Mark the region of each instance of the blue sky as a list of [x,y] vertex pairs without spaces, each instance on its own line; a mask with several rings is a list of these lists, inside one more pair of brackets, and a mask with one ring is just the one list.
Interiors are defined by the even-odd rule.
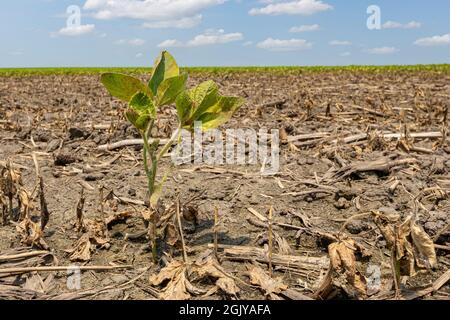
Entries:
[[[0,32],[2,43],[0,50],[0,67],[118,66],[149,66],[160,50],[167,49],[185,66],[299,65],[402,64],[450,63],[450,0],[426,0],[284,0],[21,0],[17,1],[4,1],[0,13]],[[370,5],[378,5],[381,14],[380,29],[369,30],[366,23],[370,15],[366,12]],[[77,25],[76,15],[66,13],[70,5],[79,6],[82,20]]]

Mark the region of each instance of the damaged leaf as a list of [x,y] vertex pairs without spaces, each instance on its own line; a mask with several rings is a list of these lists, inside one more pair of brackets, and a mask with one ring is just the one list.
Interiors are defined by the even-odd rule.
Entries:
[[415,250],[416,263],[420,268],[424,268],[428,269],[433,268],[437,265],[437,259],[434,245],[433,241],[427,233],[418,225],[414,222],[411,226],[411,237],[414,244]]
[[342,288],[347,295],[351,297],[360,298],[366,296],[367,292],[367,282],[364,276],[357,270],[355,252],[357,250],[353,240],[346,240],[330,244],[328,248],[330,259],[330,263],[332,270],[332,281],[334,286]]
[[207,258],[202,262],[196,262],[193,267],[192,271],[198,274],[199,278],[212,278],[216,280],[215,285],[224,292],[230,295],[234,296],[240,292],[239,288],[236,284],[233,278],[221,267],[216,259],[211,256],[207,256]]
[[390,219],[380,212],[374,212],[375,217],[374,220],[386,240],[387,247],[392,250],[395,256],[395,261],[393,261],[395,272],[397,277],[404,276],[413,276],[421,271],[433,268],[437,265],[437,261],[434,243],[430,237],[417,222],[412,215],[407,218],[402,222],[398,219]]
[[91,260],[91,247],[92,245],[88,234],[83,234],[83,236],[77,240],[73,247],[74,248],[66,251],[71,255],[69,257],[70,261],[77,261],[86,262]]
[[[176,261],[172,261],[156,275],[152,275],[149,280],[152,286],[165,286],[161,292],[160,299],[167,300],[184,300],[189,299],[193,296],[205,295],[209,295],[215,292],[219,289],[229,295],[236,296],[240,291],[239,287],[235,284],[234,280],[218,263],[214,258],[209,255],[205,259],[192,263],[187,263]],[[192,282],[207,279],[214,280],[215,286],[208,290],[204,290],[193,285]]]
[[31,219],[26,218],[16,226],[16,231],[20,234],[21,238],[21,243],[28,246],[34,246],[46,250],[50,248],[43,239],[43,233],[39,224],[34,223]]
[[187,292],[186,285],[186,281],[188,281],[186,278],[186,266],[184,263],[177,261],[173,261],[164,268],[157,274],[150,277],[150,281],[151,285],[158,286],[166,284],[165,288],[164,288],[159,297],[163,300],[187,300],[192,296]]
[[280,298],[276,295],[288,289],[288,286],[283,283],[281,279],[277,278],[273,278],[268,275],[260,266],[252,265],[247,267],[250,278],[250,283],[259,286],[264,291],[265,295],[275,300]]

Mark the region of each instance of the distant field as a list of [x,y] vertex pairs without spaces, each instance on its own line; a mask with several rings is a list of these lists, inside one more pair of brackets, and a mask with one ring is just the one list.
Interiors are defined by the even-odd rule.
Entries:
[[[450,71],[450,64],[441,64],[437,65],[409,65],[401,66],[397,65],[387,66],[324,66],[302,67],[214,67],[195,67],[183,68],[189,72],[216,73],[220,73],[261,72],[349,72],[382,72],[405,71],[415,72],[420,71],[445,72]],[[151,72],[151,68],[140,68],[132,67],[130,68],[0,68],[0,76],[23,76],[32,75],[81,74],[95,74],[107,72],[116,72],[132,74],[142,74]]]

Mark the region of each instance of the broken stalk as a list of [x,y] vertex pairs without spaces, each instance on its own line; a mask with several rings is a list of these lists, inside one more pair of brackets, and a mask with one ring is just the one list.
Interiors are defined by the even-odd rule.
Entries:
[[268,243],[269,249],[268,257],[269,259],[269,273],[272,278],[273,274],[272,258],[273,252],[273,234],[272,225],[273,211],[273,207],[271,206],[269,210],[268,227],[268,239],[269,245]]
[[218,235],[217,231],[218,227],[218,211],[217,207],[215,207],[214,214],[214,251],[216,259],[219,260],[218,257]]

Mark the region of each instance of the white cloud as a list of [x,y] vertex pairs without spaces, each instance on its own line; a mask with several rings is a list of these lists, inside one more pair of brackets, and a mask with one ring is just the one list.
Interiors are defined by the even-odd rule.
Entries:
[[320,0],[297,0],[295,1],[281,2],[271,3],[264,7],[260,8],[252,8],[249,12],[250,15],[280,15],[284,14],[293,15],[311,15],[316,13],[333,9],[334,7]]
[[392,21],[388,21],[382,25],[382,28],[385,29],[416,29],[421,27],[422,25],[420,22],[412,21],[408,23],[404,24],[398,22]]
[[298,26],[290,28],[289,32],[293,33],[310,32],[320,30],[320,26],[318,24],[315,24],[311,25],[306,25]]
[[269,38],[257,44],[258,48],[274,51],[297,51],[304,50],[312,48],[312,43],[306,41],[302,39],[295,39],[283,40],[277,39]]
[[54,36],[79,36],[91,33],[95,30],[95,25],[91,24],[85,24],[87,25],[83,25],[75,26],[65,27],[61,29],[57,32],[52,33],[51,35]]
[[136,58],[142,58],[143,57],[143,53],[137,53],[136,56]]
[[334,46],[349,46],[353,44],[349,41],[342,41],[338,40],[334,40],[329,42],[329,45]]
[[119,18],[126,18],[146,21],[143,26],[149,28],[189,28],[195,26],[201,21],[202,17],[199,13],[206,8],[222,4],[228,0],[87,0],[84,5],[84,10],[89,10],[93,12],[93,17],[97,19],[107,20]]
[[253,42],[252,41],[248,41],[244,43],[243,42],[243,46],[245,46],[245,47],[253,45]]
[[342,56],[340,57],[346,57],[351,56],[351,52],[344,52],[338,55]]
[[186,29],[194,27],[200,24],[202,20],[202,16],[203,15],[199,14],[192,17],[185,17],[180,19],[174,20],[159,21],[151,22],[146,22],[142,25],[144,28],[157,29],[173,28],[182,29]]
[[191,40],[185,43],[173,39],[164,41],[157,46],[161,48],[178,47],[195,47],[209,45],[219,44],[223,44],[231,42],[243,40],[244,38],[243,33],[227,33],[222,29],[217,30],[211,29],[206,31],[202,34],[196,36]]
[[146,42],[146,41],[142,39],[137,38],[135,39],[129,40],[128,43],[133,46],[141,46],[145,44]]
[[159,44],[158,43],[158,47],[163,48],[178,47],[182,47],[183,45],[183,43],[177,40],[173,39],[168,39],[170,40],[166,40]]
[[445,34],[443,35],[438,35],[430,37],[424,38],[419,39],[414,42],[415,45],[422,46],[437,46],[450,45],[450,34]]
[[366,50],[366,52],[370,54],[383,55],[393,54],[399,51],[400,50],[394,47],[377,47],[379,48],[374,48]]
[[145,44],[146,42],[145,40],[137,38],[133,39],[129,39],[131,40],[123,39],[113,42],[117,45],[127,45],[125,44],[132,46],[141,46]]

